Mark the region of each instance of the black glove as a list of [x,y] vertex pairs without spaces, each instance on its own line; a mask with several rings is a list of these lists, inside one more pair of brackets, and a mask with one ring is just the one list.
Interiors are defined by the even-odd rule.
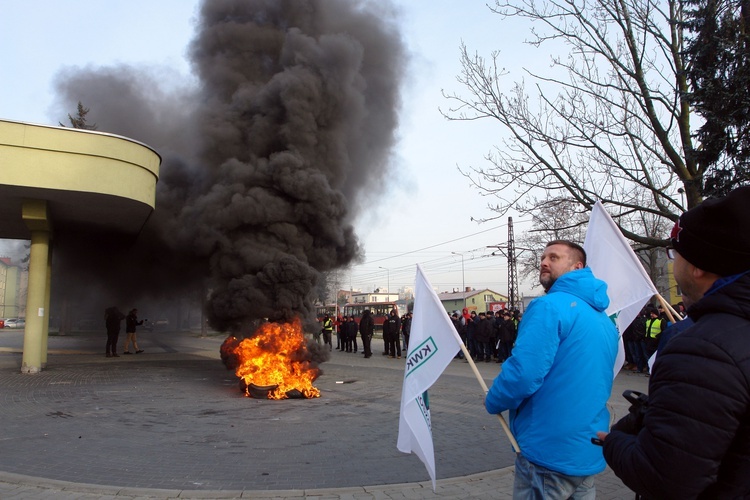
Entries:
[[636,391],[626,390],[623,395],[631,404],[629,409],[629,413],[613,425],[611,430],[623,432],[628,434],[637,435],[643,426],[643,419],[648,408],[648,395]]

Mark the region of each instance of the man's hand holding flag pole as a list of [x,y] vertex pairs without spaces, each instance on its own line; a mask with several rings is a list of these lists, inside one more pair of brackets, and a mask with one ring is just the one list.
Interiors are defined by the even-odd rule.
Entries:
[[[454,358],[460,348],[462,349],[485,393],[488,389],[437,296],[423,273],[421,267],[417,264],[414,310],[403,384],[397,448],[404,453],[414,452],[424,463],[432,480],[434,490],[436,486],[435,479],[435,464],[432,438],[428,390]],[[520,452],[518,445],[502,415],[497,415],[516,452]]]

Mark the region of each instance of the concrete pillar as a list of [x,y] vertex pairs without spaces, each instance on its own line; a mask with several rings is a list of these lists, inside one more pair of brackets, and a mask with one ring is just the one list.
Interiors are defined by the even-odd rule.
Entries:
[[44,339],[44,325],[48,320],[48,314],[46,310],[50,237],[50,226],[48,218],[46,201],[40,200],[24,200],[22,208],[23,220],[31,232],[31,242],[26,313],[26,322],[21,373],[32,374],[39,373],[43,365],[43,359],[46,360],[46,343]]

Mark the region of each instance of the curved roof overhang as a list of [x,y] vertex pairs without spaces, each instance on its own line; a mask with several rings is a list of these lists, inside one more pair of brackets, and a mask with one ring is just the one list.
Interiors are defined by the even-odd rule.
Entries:
[[58,223],[84,228],[100,228],[127,234],[138,234],[155,207],[155,196],[161,158],[153,149],[132,139],[94,131],[31,124],[0,119],[0,238],[17,239],[30,239],[30,231],[23,219],[23,208],[26,201],[46,202],[46,213],[52,226]]

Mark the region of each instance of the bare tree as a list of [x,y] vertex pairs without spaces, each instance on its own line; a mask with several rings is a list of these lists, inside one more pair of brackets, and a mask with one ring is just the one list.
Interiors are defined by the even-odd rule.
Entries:
[[337,294],[340,287],[341,278],[340,271],[335,270],[321,273],[320,278],[315,287],[315,298],[319,303],[327,305],[337,303]]
[[533,85],[522,80],[506,85],[509,75],[501,66],[501,52],[493,52],[489,59],[470,53],[465,45],[461,46],[462,74],[457,78],[467,91],[465,95],[444,92],[452,106],[442,113],[451,120],[475,120],[485,118],[496,119],[505,131],[503,142],[486,156],[490,166],[461,169],[476,187],[499,200],[489,207],[501,218],[511,207],[523,215],[536,213],[551,200],[565,198],[576,202],[580,211],[588,212],[597,200],[603,201],[627,238],[646,246],[665,246],[663,234],[652,234],[641,224],[646,214],[668,227],[685,208],[681,193],[685,193],[688,208],[701,202],[701,188],[705,167],[697,163],[691,129],[691,109],[686,99],[680,2],[672,0],[598,0],[583,2],[572,0],[523,0],[497,3],[489,9],[507,22],[519,18],[530,19],[535,26],[527,43],[539,47],[569,48],[568,54],[553,56],[547,75],[525,69]]
[[[542,252],[549,241],[561,239],[572,241],[582,245],[584,243],[590,214],[582,210],[576,200],[562,198],[546,201],[532,217],[532,228],[520,238],[516,247],[518,252],[519,277],[536,287]],[[632,243],[631,245],[655,285],[664,289],[669,285],[664,282],[663,273],[666,253],[660,248],[644,244]],[[670,227],[665,219],[646,212],[638,212],[633,215],[631,222],[642,228],[647,237],[657,239],[668,232]]]

